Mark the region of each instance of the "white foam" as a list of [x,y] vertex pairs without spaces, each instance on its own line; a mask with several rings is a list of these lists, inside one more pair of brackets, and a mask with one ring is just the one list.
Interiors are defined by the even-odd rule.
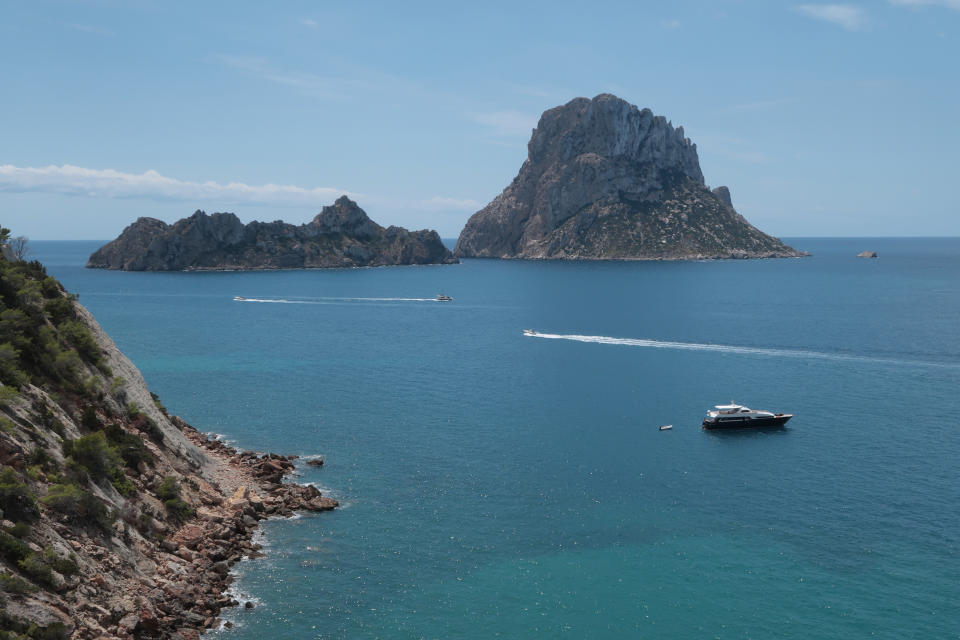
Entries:
[[753,347],[706,343],[694,343],[671,341],[571,334],[553,334],[536,332],[523,334],[528,337],[613,345],[667,349],[702,351],[773,357],[783,357],[840,361],[953,368],[960,368],[960,364],[931,362],[930,361],[882,358],[849,354],[821,352],[806,350]]

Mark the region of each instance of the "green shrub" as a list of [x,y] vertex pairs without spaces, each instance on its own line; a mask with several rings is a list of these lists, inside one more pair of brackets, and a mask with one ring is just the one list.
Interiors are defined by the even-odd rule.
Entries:
[[103,432],[98,431],[71,441],[64,441],[64,453],[80,465],[96,480],[106,477],[116,468],[123,465],[123,460],[115,448],[109,445]]
[[71,520],[78,522],[93,521],[104,528],[108,528],[112,522],[112,518],[104,504],[96,497],[75,484],[69,483],[51,485],[47,495],[40,501],[50,508],[63,514]]
[[8,342],[0,344],[0,381],[7,385],[14,387],[19,387],[29,382],[29,377],[20,368],[20,351],[15,348]]
[[140,437],[122,429],[117,423],[108,426],[104,432],[109,442],[117,451],[128,468],[135,469],[141,461],[153,465],[153,457]]
[[69,640],[70,636],[69,630],[63,623],[55,622],[44,628],[38,629],[31,634],[32,640]]
[[43,307],[45,312],[50,318],[54,325],[60,325],[69,320],[75,317],[75,311],[72,303],[68,298],[62,297],[56,297],[45,302]]
[[108,476],[113,487],[123,496],[127,496],[131,495],[136,491],[136,487],[126,475],[122,468],[116,467],[109,472]]
[[175,478],[167,476],[156,489],[156,496],[162,500],[169,500],[179,498],[180,496],[179,484]]
[[58,377],[70,383],[74,390],[80,390],[80,372],[82,368],[82,362],[76,351],[61,351],[54,356],[52,363],[52,370]]
[[56,469],[56,461],[45,448],[41,446],[37,446],[28,453],[26,457],[27,464],[31,466],[37,466],[46,471]]
[[6,517],[17,519],[30,519],[38,513],[34,497],[25,483],[21,481],[17,473],[10,467],[6,467],[0,473],[0,507]]
[[18,522],[4,531],[20,539],[25,538],[29,536],[31,529],[27,523],[23,522]]
[[0,555],[11,562],[17,562],[30,556],[32,552],[27,544],[4,531],[0,531]]
[[91,405],[88,405],[84,410],[81,417],[81,424],[83,428],[89,431],[97,431],[102,429],[104,425],[97,415],[95,408]]
[[168,512],[175,521],[182,523],[191,518],[194,514],[194,509],[188,504],[180,498],[175,498],[164,501],[165,506]]
[[14,435],[16,432],[16,426],[14,422],[5,416],[0,416],[0,431],[1,431],[9,435]]
[[78,320],[69,320],[64,322],[58,327],[60,334],[69,344],[73,346],[84,360],[93,364],[99,364],[102,358],[102,351],[88,327]]
[[164,439],[163,432],[153,419],[146,415],[141,414],[135,423],[135,425],[142,431],[153,441],[158,444],[162,444]]
[[44,549],[42,556],[42,560],[54,570],[65,576],[75,575],[79,570],[75,555],[71,553],[66,557],[60,557],[52,547],[48,546]]
[[62,296],[62,288],[56,279],[51,276],[48,276],[41,281],[41,292],[45,298],[52,299],[59,299],[70,300]]
[[22,572],[36,582],[46,586],[53,586],[54,582],[51,567],[45,563],[41,557],[32,553],[17,563]]
[[158,395],[152,392],[149,392],[152,398],[155,406],[165,415],[169,415],[167,410],[160,400]]
[[25,581],[20,577],[6,573],[0,574],[0,589],[8,593],[20,594],[24,594],[36,591],[36,587]]

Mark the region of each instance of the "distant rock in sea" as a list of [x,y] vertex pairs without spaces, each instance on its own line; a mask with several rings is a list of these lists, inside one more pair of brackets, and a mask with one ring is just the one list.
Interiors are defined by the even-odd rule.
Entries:
[[140,218],[124,230],[120,236],[91,255],[86,267],[140,271],[233,270],[351,267],[426,264],[449,264],[459,262],[444,245],[435,230],[410,231],[393,225],[385,229],[371,220],[360,207],[346,196],[342,196],[331,206],[326,206],[311,222],[297,226],[279,221],[242,223],[233,213],[216,213],[209,215],[201,210],[171,225],[153,218]]
[[876,251],[864,251],[860,253],[855,257],[862,258],[877,258],[878,256]]
[[753,227],[733,208],[729,190],[724,186],[711,190],[704,183],[695,145],[667,120],[608,93],[591,99],[580,98],[544,112],[528,144],[528,156],[515,179],[497,198],[470,218],[460,236],[454,254],[461,257],[560,259],[676,259],[793,257],[805,255]]

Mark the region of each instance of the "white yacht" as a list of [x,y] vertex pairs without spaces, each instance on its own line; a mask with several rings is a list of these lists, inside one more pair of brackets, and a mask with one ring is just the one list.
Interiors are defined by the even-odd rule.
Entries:
[[714,410],[709,410],[702,424],[704,429],[749,428],[783,426],[794,414],[775,413],[759,410],[754,410],[732,402],[728,405],[717,405]]

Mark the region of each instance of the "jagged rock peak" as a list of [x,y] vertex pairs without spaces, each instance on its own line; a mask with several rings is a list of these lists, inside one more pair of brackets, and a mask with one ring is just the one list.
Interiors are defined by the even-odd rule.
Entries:
[[733,209],[728,188],[707,189],[699,164],[696,146],[684,135],[684,130],[648,109],[641,109],[611,94],[601,94],[592,99],[579,98],[544,112],[528,143],[528,156],[514,179],[499,196],[469,219],[458,240],[455,255],[466,257],[569,259],[686,259],[712,257],[783,257],[800,255],[796,251],[753,227]]
[[458,262],[433,230],[411,231],[398,227],[385,230],[370,219],[354,201],[343,195],[332,206],[327,206],[309,223],[297,226],[279,221],[242,223],[233,213],[216,213],[209,215],[200,210],[172,225],[148,218],[141,218],[126,228],[120,236],[91,255],[86,267],[131,270],[181,270],[315,268],[448,263]]
[[320,233],[346,233],[359,237],[373,237],[384,229],[371,220],[363,209],[345,195],[343,195],[330,206],[324,206],[319,214],[313,219],[312,223]]
[[728,187],[724,186],[718,186],[712,190],[712,193],[722,202],[727,206],[733,208],[732,202],[731,195]]
[[684,134],[683,127],[675,128],[664,116],[655,116],[649,108],[641,109],[612,94],[604,93],[592,99],[576,98],[564,105],[550,109],[543,113],[528,145],[529,161],[536,164],[548,160],[571,160],[581,155],[591,153],[604,157],[623,157],[639,162],[656,162],[663,169],[674,169],[701,183],[703,179],[695,146]]

